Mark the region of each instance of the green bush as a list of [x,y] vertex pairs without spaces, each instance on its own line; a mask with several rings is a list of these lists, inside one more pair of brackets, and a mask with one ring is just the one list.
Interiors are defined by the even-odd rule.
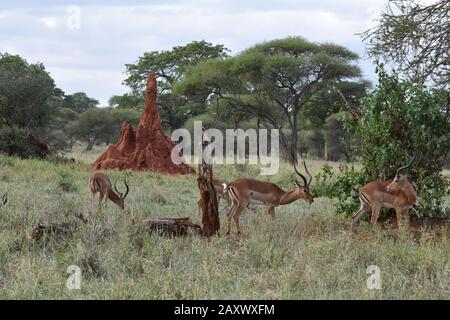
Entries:
[[22,129],[15,126],[11,127],[7,126],[2,126],[0,129],[0,153],[3,153],[7,155],[18,155],[22,158],[28,158],[36,156],[36,153],[33,147],[29,142],[28,137],[28,133],[26,129]]
[[78,187],[75,181],[75,179],[72,173],[68,170],[62,170],[57,172],[58,176],[57,182],[58,188],[64,192],[74,192],[78,191]]
[[400,81],[397,74],[388,75],[380,65],[378,72],[379,76],[379,84],[375,91],[362,100],[362,104],[357,116],[353,116],[348,113],[343,114],[346,128],[358,135],[362,141],[359,145],[362,156],[361,163],[363,168],[359,171],[352,167],[342,166],[339,173],[334,173],[326,167],[318,177],[323,182],[328,180],[329,186],[323,189],[323,194],[338,200],[337,212],[349,214],[354,213],[358,205],[356,189],[370,181],[377,180],[390,181],[394,176],[397,168],[407,163],[412,156],[416,154],[416,160],[409,169],[405,172],[418,193],[417,209],[422,216],[443,216],[447,214],[442,200],[446,193],[444,182],[441,172],[445,161],[445,157],[450,149],[450,121],[442,111],[447,103],[447,93],[439,90],[431,90],[413,83]]

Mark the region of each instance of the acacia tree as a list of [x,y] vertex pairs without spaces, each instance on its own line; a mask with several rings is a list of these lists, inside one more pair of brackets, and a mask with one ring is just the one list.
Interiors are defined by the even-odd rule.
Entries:
[[299,113],[311,100],[317,93],[342,80],[355,79],[359,80],[361,73],[359,67],[354,64],[359,56],[344,47],[332,44],[316,44],[299,37],[290,37],[258,44],[231,58],[219,60],[211,60],[193,67],[186,72],[186,76],[175,87],[176,91],[188,96],[214,97],[218,100],[226,101],[229,106],[237,108],[257,118],[263,126],[270,129],[275,128],[280,130],[281,145],[288,159],[292,162],[297,161],[298,133],[300,128],[299,119]]
[[446,0],[439,0],[427,5],[415,0],[390,0],[386,7],[377,26],[364,32],[362,35],[367,44],[368,53],[374,57],[381,58],[388,62],[392,62],[398,66],[398,70],[408,77],[412,81],[419,83],[431,82],[440,87],[448,87],[450,78],[450,2]]
[[67,127],[68,134],[71,138],[75,138],[79,140],[87,143],[86,147],[86,151],[91,151],[94,145],[102,141],[108,141],[112,135],[116,130],[113,115],[109,109],[105,108],[92,108],[80,114],[77,121],[70,123]]
[[62,104],[63,108],[67,108],[79,113],[95,108],[98,106],[99,102],[98,100],[88,97],[86,93],[82,92],[78,92],[70,95],[65,95]]
[[213,45],[205,41],[194,41],[186,45],[173,47],[171,50],[163,51],[156,51],[146,52],[135,64],[126,64],[126,72],[128,76],[123,82],[132,89],[132,93],[125,98],[130,102],[130,95],[135,102],[143,101],[143,93],[149,72],[154,72],[158,80],[158,104],[160,111],[162,121],[162,125],[173,130],[182,126],[189,117],[205,112],[203,103],[198,103],[198,99],[187,99],[172,92],[172,85],[182,78],[187,68],[197,64],[208,59],[223,58],[227,56],[227,49],[222,45]]

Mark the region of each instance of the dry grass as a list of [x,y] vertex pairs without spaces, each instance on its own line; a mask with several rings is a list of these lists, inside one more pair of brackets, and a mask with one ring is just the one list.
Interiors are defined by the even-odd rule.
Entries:
[[[329,199],[319,198],[310,206],[301,201],[277,209],[277,221],[273,224],[263,209],[244,213],[241,220],[243,236],[217,237],[207,240],[198,237],[178,238],[165,238],[143,233],[134,223],[148,217],[176,216],[190,216],[198,223],[196,180],[194,176],[168,177],[153,173],[134,173],[130,178],[131,191],[126,203],[127,211],[122,212],[110,202],[103,213],[91,204],[87,184],[90,173],[87,164],[63,165],[39,161],[0,157],[0,192],[9,191],[10,201],[5,208],[0,209],[0,299],[33,298],[192,299],[369,299],[374,298],[397,299],[448,299],[450,295],[450,245],[446,237],[426,242],[426,234],[419,244],[400,233],[397,244],[386,233],[374,230],[362,221],[357,237],[350,234],[348,219],[335,215],[333,205]],[[37,245],[25,237],[36,224],[51,222],[79,223],[74,216],[81,213],[89,218],[89,223],[80,225],[73,233],[61,238],[48,238]],[[216,175],[231,179],[243,176],[257,177],[258,169],[251,166],[217,166]],[[382,290],[374,293],[366,288],[366,268],[370,265],[377,265],[381,268]],[[68,290],[65,285],[68,275],[65,269],[70,265],[78,265],[82,270],[81,290]],[[291,168],[284,166],[278,175],[264,178],[278,183],[285,188],[290,188]],[[87,163],[95,159],[96,153],[80,153],[78,149],[71,155]],[[312,171],[317,171],[323,163],[314,161],[310,163]],[[226,227],[226,218],[221,214],[222,234]],[[121,176],[121,172],[111,172],[111,176]]]

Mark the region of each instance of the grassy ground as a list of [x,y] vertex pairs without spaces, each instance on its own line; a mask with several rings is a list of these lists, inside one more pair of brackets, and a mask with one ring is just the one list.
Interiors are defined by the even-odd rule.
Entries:
[[[450,298],[450,243],[445,239],[428,241],[425,234],[420,243],[405,239],[395,243],[385,233],[374,230],[362,221],[357,238],[348,231],[350,220],[334,214],[333,205],[329,199],[319,198],[310,206],[301,201],[277,209],[277,219],[274,224],[262,209],[256,212],[247,211],[242,215],[241,224],[243,236],[221,236],[206,240],[198,237],[178,238],[165,238],[144,233],[133,223],[148,217],[174,217],[189,216],[199,223],[196,204],[198,196],[195,176],[169,177],[153,173],[133,173],[130,179],[131,191],[126,201],[126,213],[110,203],[105,211],[99,212],[91,203],[88,188],[88,179],[91,173],[88,164],[96,157],[97,151],[87,154],[76,151],[71,155],[82,161],[75,164],[58,164],[41,161],[0,157],[0,193],[8,190],[10,201],[6,207],[0,209],[0,298],[7,299],[25,298],[164,299],[363,299],[381,298],[388,299]],[[37,244],[25,237],[37,223],[79,223],[75,216],[81,213],[89,218],[89,223],[82,224],[67,236],[50,238]],[[217,176],[231,179],[244,176],[255,177],[259,170],[251,166],[216,167]],[[366,268],[371,265],[378,265],[381,271],[382,290],[374,292],[368,290]],[[65,285],[69,274],[65,272],[69,265],[78,265],[82,271],[81,290],[68,290]],[[284,166],[279,174],[268,179],[290,189],[291,168]],[[310,162],[311,171],[317,171],[324,162]],[[222,235],[226,227],[225,214],[221,212]],[[118,177],[124,173],[110,172],[111,176]]]

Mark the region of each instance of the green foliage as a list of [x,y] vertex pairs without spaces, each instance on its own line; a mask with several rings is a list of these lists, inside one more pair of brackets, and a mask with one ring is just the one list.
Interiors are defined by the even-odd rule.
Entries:
[[[206,61],[190,68],[182,80],[174,86],[175,91],[189,97],[201,96],[206,97],[214,96],[221,103],[227,101],[228,107],[237,109],[259,119],[262,127],[270,129],[275,128],[283,128],[287,129],[280,132],[282,147],[289,150],[288,154],[295,154],[298,146],[299,115],[301,110],[314,99],[317,93],[325,90],[338,81],[358,79],[361,75],[359,67],[353,63],[359,57],[344,47],[330,44],[317,44],[298,37],[287,37],[258,44],[233,57],[220,60]],[[287,130],[291,132],[291,136],[286,136]]]
[[411,0],[407,1],[401,0],[390,0],[387,4],[378,25],[362,33],[363,39],[366,43],[369,55],[395,64],[403,75],[419,83],[432,83],[442,88],[448,88],[449,80],[450,42],[448,38],[449,30],[450,2],[446,0],[429,1]]
[[147,52],[134,64],[126,64],[128,78],[123,82],[132,89],[132,94],[114,98],[111,102],[120,106],[125,105],[130,108],[133,105],[139,105],[139,100],[143,93],[149,72],[153,72],[157,75],[158,83],[158,104],[162,121],[162,125],[173,130],[182,127],[185,121],[191,117],[204,112],[205,108],[204,102],[208,96],[185,98],[173,92],[172,85],[183,77],[187,68],[198,64],[209,59],[220,59],[226,57],[228,49],[221,45],[213,45],[205,41],[194,41],[183,46],[178,46],[166,51],[155,51]]
[[[358,174],[351,170],[343,170],[336,176],[329,189],[338,189],[343,195],[330,195],[339,200],[351,196],[355,189],[372,180],[379,180],[390,181],[394,176],[397,168],[407,163],[412,156],[416,154],[416,160],[406,173],[418,193],[418,201],[417,205],[420,213],[425,216],[436,216],[443,215],[442,201],[445,191],[443,180],[441,173],[445,159],[450,149],[450,121],[443,111],[446,105],[446,92],[435,90],[430,90],[407,81],[400,81],[397,74],[388,75],[381,64],[378,69],[379,83],[375,91],[363,100],[358,118],[345,114],[345,126],[361,137],[362,169]],[[339,211],[349,214],[354,206],[341,207]],[[353,181],[353,188],[349,187]]]
[[2,126],[4,127],[0,127],[0,152],[9,155],[18,155],[23,158],[26,158],[34,156],[33,147],[28,140],[28,130],[19,128],[16,126],[11,127],[7,126]]
[[67,108],[79,113],[82,112],[95,108],[98,106],[99,102],[98,100],[88,97],[86,93],[82,92],[78,92],[73,94],[65,96],[62,104],[64,108]]
[[139,109],[137,110],[143,109],[144,102],[143,100],[143,96],[134,94],[123,94],[125,95],[117,96],[112,96],[109,100],[109,106],[112,107],[120,109]]
[[357,188],[365,184],[367,181],[365,174],[361,170],[357,170],[353,165],[340,164],[337,172],[334,171],[331,166],[325,165],[319,173],[315,176],[313,189],[313,193],[318,196],[323,196],[335,199],[336,212],[349,216],[356,212],[359,206],[358,193]]
[[112,113],[113,120],[115,123],[116,132],[119,132],[121,126],[124,121],[131,123],[133,127],[137,127],[141,113],[141,112],[135,109],[129,108],[115,108],[109,111]]
[[111,111],[107,109],[94,108],[86,111],[80,114],[78,121],[73,122],[69,125],[67,130],[70,136],[79,139],[79,140],[87,143],[86,150],[91,150],[96,143],[110,139],[113,133],[117,132],[114,125],[115,121]]
[[[0,54],[0,129],[3,135],[0,141],[1,146],[0,151],[9,154],[16,154],[22,157],[41,157],[46,155],[42,148],[38,148],[38,144],[34,143],[38,140],[44,144],[49,143],[48,131],[51,126],[54,113],[57,104],[58,96],[63,92],[55,87],[54,82],[42,64],[30,64],[18,55]],[[34,138],[30,139],[31,134]]]
[[326,153],[326,160],[330,160],[335,161],[343,159],[349,160],[350,156],[350,151],[348,148],[348,143],[351,137],[348,131],[344,127],[341,117],[340,113],[335,113],[326,118],[325,123],[323,127],[323,133],[327,148]]
[[124,82],[136,92],[141,92],[144,90],[148,74],[154,71],[159,78],[159,88],[160,92],[170,89],[171,85],[182,77],[187,68],[205,60],[215,58],[222,58],[227,56],[226,52],[229,51],[222,45],[213,45],[205,41],[194,41],[183,46],[178,46],[174,47],[170,50],[164,51],[155,51],[147,52],[138,60],[136,64],[126,64],[128,77]]
[[57,172],[57,185],[60,190],[64,192],[76,192],[78,191],[78,187],[75,180],[74,175],[68,170],[60,170],[58,171]]

